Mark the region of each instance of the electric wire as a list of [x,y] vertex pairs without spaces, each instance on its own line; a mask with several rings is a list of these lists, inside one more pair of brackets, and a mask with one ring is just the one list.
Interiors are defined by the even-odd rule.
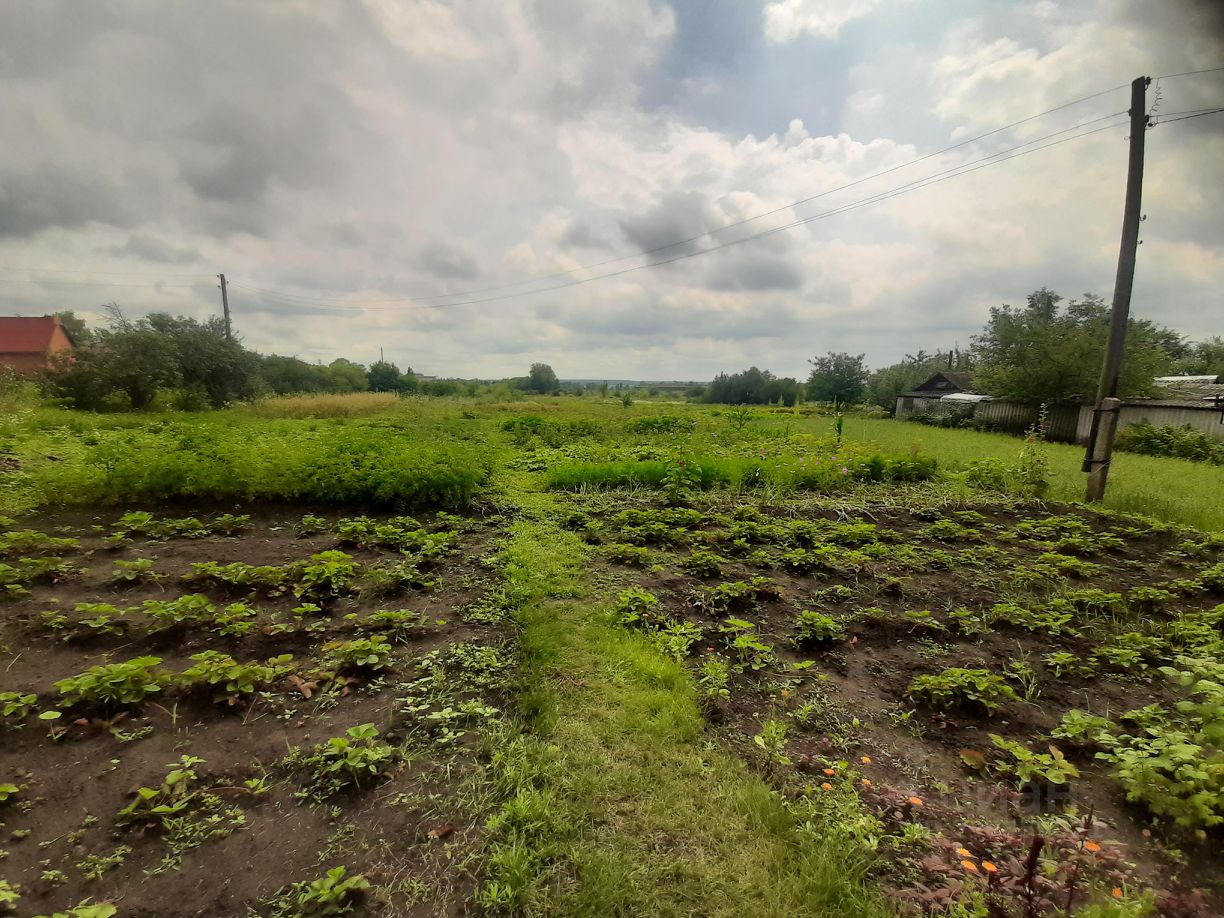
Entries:
[[[1063,130],[972,162],[959,165],[925,178],[779,226],[692,252],[687,252],[664,259],[553,285],[549,287],[443,304],[416,304],[418,309],[440,309],[486,303],[570,288],[650,268],[660,267],[748,242],[897,197],[901,195],[1036,152],[1122,126],[1120,121],[1024,150],[1023,148],[1103,119],[1098,119]],[[281,305],[308,305],[323,311],[381,311],[392,307],[354,304],[346,306],[324,302],[302,304],[282,300]],[[1114,118],[1126,113],[1120,112],[1105,117]]]

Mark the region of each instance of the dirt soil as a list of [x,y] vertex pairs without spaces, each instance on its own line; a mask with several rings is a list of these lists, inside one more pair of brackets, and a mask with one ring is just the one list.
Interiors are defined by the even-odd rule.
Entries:
[[[358,899],[357,915],[465,915],[476,884],[470,866],[489,807],[485,737],[499,719],[494,711],[470,719],[430,720],[437,710],[473,700],[500,710],[507,703],[497,668],[513,656],[509,629],[492,600],[499,578],[484,561],[499,534],[498,518],[416,517],[427,531],[459,530],[452,547],[438,560],[420,565],[436,582],[432,587],[386,592],[367,586],[326,603],[322,613],[293,614],[300,601],[290,593],[209,588],[181,581],[196,561],[286,566],[340,545],[331,531],[300,537],[293,526],[308,508],[253,511],[249,528],[237,535],[155,540],[139,537],[120,549],[103,543],[119,513],[63,513],[21,520],[17,526],[81,540],[61,556],[79,570],[58,583],[34,583],[29,595],[0,602],[0,692],[36,693],[38,705],[25,716],[0,720],[0,781],[20,785],[20,793],[0,806],[0,876],[19,889],[18,917],[49,913],[86,901],[113,903],[125,918],[273,914],[272,898],[292,884],[318,879],[338,865],[372,884]],[[55,682],[97,665],[153,655],[163,671],[180,672],[203,650],[223,651],[242,663],[293,654],[293,675],[230,704],[171,687],[142,702],[107,710],[78,706],[51,723],[37,716],[59,705]],[[79,602],[132,607],[193,592],[205,593],[217,609],[244,599],[260,611],[250,634],[228,637],[199,621],[153,634],[142,628],[70,641],[41,624],[43,611],[69,612]],[[375,724],[384,739],[405,750],[389,774],[355,791],[310,795],[310,776],[283,761],[294,749],[304,752],[365,722]],[[117,816],[141,786],[158,788],[170,765],[186,755],[198,757],[196,786],[212,798],[182,830],[201,842],[173,857],[165,825],[122,825]],[[318,675],[328,642],[371,635],[361,621],[377,609],[425,612],[424,625],[390,636],[393,649],[386,669]],[[149,558],[160,580],[117,587],[109,580],[117,562]],[[400,558],[397,550],[342,546],[365,569]],[[484,649],[484,670],[463,652]],[[113,855],[114,865],[100,871],[96,859]],[[176,507],[175,517],[211,517]],[[322,512],[330,527],[340,514]]]
[[[729,698],[709,703],[710,729],[785,790],[801,796],[848,783],[891,833],[915,822],[938,834],[933,840],[894,850],[884,877],[918,911],[946,904],[978,880],[983,890],[1002,891],[1008,862],[1020,874],[1036,836],[1046,840],[1039,865],[1071,856],[1089,859],[1070,894],[1079,906],[1090,891],[1109,896],[1113,884],[1159,889],[1160,912],[1167,915],[1213,915],[1224,907],[1224,862],[1218,856],[1219,831],[1204,837],[1177,830],[1130,803],[1092,748],[1058,744],[1082,775],[1064,786],[1019,786],[992,768],[997,756],[990,733],[1045,752],[1049,733],[1072,707],[1112,717],[1156,702],[1171,708],[1182,696],[1152,666],[1101,668],[1090,676],[1057,675],[1042,657],[1063,650],[1083,659],[1110,634],[1216,606],[1224,597],[1208,592],[1184,596],[1138,619],[1077,621],[1079,636],[1027,630],[1000,618],[978,634],[962,633],[947,613],[961,607],[982,612],[1003,601],[1037,601],[1066,589],[1096,588],[1125,594],[1132,587],[1166,585],[1220,560],[1218,545],[1196,553],[1183,543],[1196,537],[1185,530],[1148,531],[1126,519],[1063,506],[901,508],[885,504],[833,511],[814,501],[798,508],[748,504],[747,518],[766,523],[798,519],[873,523],[887,544],[917,546],[909,556],[805,573],[785,568],[779,546],[764,543],[732,544],[733,506],[706,509],[700,522],[653,542],[628,529],[628,542],[650,546],[650,562],[639,569],[605,561],[597,565],[611,597],[628,584],[640,585],[660,599],[662,617],[699,624],[703,633],[688,654],[697,676],[706,659],[734,662],[723,627],[728,615],[749,621],[777,658],[771,665],[732,673]],[[1022,698],[992,714],[982,710],[935,710],[906,697],[913,677],[954,666],[1002,673],[1027,664],[1032,680],[1008,679]],[[1081,558],[1100,567],[1090,574],[1021,584],[1009,572],[1029,568],[1051,547],[1014,528],[1019,521],[1073,516],[1121,543]],[[575,498],[576,526],[591,518],[590,541],[607,544],[627,541],[615,518],[623,509],[658,510],[657,504]],[[796,646],[792,638],[799,609],[824,612],[845,625],[843,639]],[[765,576],[778,590],[729,608],[709,608],[714,586]],[[786,768],[764,758],[755,738],[769,718],[787,722]],[[697,578],[680,565],[697,550],[714,552],[724,559],[721,574]],[[958,537],[932,538],[930,526],[943,519],[963,528]],[[969,768],[961,752],[985,760],[986,768]],[[1004,901],[997,914],[1021,914]],[[850,590],[840,598],[827,592],[831,586]]]

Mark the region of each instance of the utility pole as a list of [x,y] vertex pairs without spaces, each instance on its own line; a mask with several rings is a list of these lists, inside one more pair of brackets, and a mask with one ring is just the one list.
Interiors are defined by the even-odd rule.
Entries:
[[1129,156],[1122,234],[1110,323],[1108,343],[1103,362],[1083,467],[1087,475],[1086,501],[1099,503],[1104,497],[1119,413],[1118,382],[1123,357],[1137,253],[1141,206],[1145,135],[1148,124],[1146,105],[1146,89],[1152,80],[1148,77],[1138,77],[1131,84]]
[[227,341],[232,341],[232,333],[230,311],[228,302],[227,285],[224,273],[218,275],[220,282],[225,328],[225,332]]

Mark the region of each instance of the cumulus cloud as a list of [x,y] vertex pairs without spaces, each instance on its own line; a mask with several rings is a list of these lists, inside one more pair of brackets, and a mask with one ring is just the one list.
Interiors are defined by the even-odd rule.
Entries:
[[[0,13],[0,120],[7,126],[0,164],[0,311],[17,314],[71,308],[90,316],[112,298],[131,314],[166,309],[204,316],[220,308],[213,272],[226,272],[236,324],[249,346],[321,360],[390,358],[423,372],[489,376],[521,374],[532,360],[549,361],[562,376],[702,378],[753,364],[796,375],[814,352],[846,349],[883,364],[914,348],[965,344],[993,306],[1046,284],[1065,293],[1111,292],[1125,165],[1124,126],[842,214],[837,209],[1084,120],[1126,108],[1124,90],[912,165],[923,154],[1133,78],[1219,65],[1216,4],[1130,0],[962,7],[869,0],[636,0],[599,4],[558,0],[260,3],[226,0],[199,5],[49,1]],[[1196,337],[1219,333],[1217,291],[1224,286],[1224,186],[1211,181],[1224,157],[1224,117],[1157,126],[1150,134],[1143,238],[1134,309]],[[1224,75],[1161,80],[1159,114],[1209,106],[1224,92]],[[692,255],[657,268],[654,259]]]

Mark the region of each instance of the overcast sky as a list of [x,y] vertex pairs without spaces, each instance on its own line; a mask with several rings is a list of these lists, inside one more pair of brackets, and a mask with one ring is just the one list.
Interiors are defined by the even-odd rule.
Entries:
[[[70,308],[90,319],[111,299],[135,317],[157,309],[201,317],[220,310],[214,273],[226,272],[236,327],[251,348],[315,360],[388,358],[427,374],[491,377],[522,374],[533,360],[549,362],[561,377],[704,378],[753,365],[803,375],[807,357],[830,350],[865,352],[872,366],[894,362],[908,352],[967,344],[991,307],[1045,285],[1067,295],[1112,294],[1126,166],[1126,118],[1095,120],[1128,108],[1126,87],[846,189],[839,187],[1065,103],[1148,76],[1224,66],[1223,22],[1214,2],[945,0],[226,0],[106,2],[0,0],[0,314],[38,314]],[[1197,338],[1224,332],[1224,114],[1159,125],[1148,132],[1145,212],[1133,310]],[[874,196],[1084,122],[1109,129],[866,207],[725,247],[725,243]],[[1224,72],[1155,82],[1156,116],[1224,105]],[[624,270],[677,255],[690,256],[662,267]],[[617,275],[549,291],[540,289],[613,272]]]

